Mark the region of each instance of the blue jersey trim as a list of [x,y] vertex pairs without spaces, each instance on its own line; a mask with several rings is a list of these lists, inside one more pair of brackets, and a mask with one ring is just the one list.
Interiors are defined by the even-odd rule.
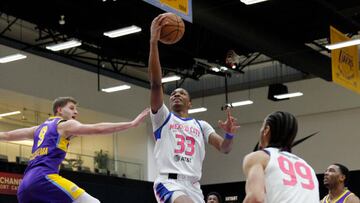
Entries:
[[172,114],[173,113],[169,113],[169,114],[164,122],[161,126],[161,127],[158,128],[154,133],[155,140],[157,140],[161,138],[161,131],[162,129],[168,122],[169,121]]
[[174,191],[170,191],[161,183],[159,183],[156,187],[156,193],[157,195],[161,201],[161,202],[168,203],[170,202],[171,196],[172,196]]
[[183,118],[173,113],[172,112],[173,115],[180,119],[184,121],[192,120],[194,118],[189,117],[187,118]]
[[262,151],[269,155],[270,157],[271,155],[271,154],[269,150],[263,149]]
[[204,132],[202,127],[200,123],[196,118],[195,120],[196,122],[199,126],[201,130],[201,132],[204,138]]

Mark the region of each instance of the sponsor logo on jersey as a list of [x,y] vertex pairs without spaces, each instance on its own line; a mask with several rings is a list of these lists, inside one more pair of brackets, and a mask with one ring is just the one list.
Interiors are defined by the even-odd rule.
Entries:
[[175,155],[174,157],[174,161],[177,162],[181,161],[189,163],[191,163],[192,159],[192,158],[182,156],[178,155]]

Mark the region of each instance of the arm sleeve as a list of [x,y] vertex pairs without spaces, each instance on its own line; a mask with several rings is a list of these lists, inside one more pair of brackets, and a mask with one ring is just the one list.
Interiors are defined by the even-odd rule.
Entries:
[[214,128],[207,122],[205,121],[200,120],[202,121],[199,121],[201,125],[202,130],[204,135],[204,137],[207,143],[208,143],[210,134],[215,132]]
[[155,113],[153,113],[151,112],[150,114],[153,130],[154,133],[158,128],[160,128],[165,121],[170,112],[168,108],[167,108],[165,104],[163,104],[161,108]]

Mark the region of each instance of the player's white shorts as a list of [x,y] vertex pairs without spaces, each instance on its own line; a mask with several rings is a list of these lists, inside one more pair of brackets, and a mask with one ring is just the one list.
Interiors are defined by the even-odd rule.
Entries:
[[[171,174],[169,179],[169,174],[164,174],[158,176],[154,183],[154,187],[153,187],[156,198],[158,203],[171,203],[179,196],[184,194],[191,198],[195,203],[205,203],[203,194],[201,190],[199,181],[192,177],[175,174]],[[170,177],[174,175],[176,177]]]

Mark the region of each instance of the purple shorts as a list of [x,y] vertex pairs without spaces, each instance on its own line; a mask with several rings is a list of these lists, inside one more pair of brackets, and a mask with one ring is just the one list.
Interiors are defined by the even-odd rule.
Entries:
[[72,203],[76,199],[82,194],[84,193],[84,190],[80,188],[75,184],[57,174],[49,174],[45,175],[40,172],[41,171],[33,170],[26,173],[18,189],[17,196],[19,203]]

